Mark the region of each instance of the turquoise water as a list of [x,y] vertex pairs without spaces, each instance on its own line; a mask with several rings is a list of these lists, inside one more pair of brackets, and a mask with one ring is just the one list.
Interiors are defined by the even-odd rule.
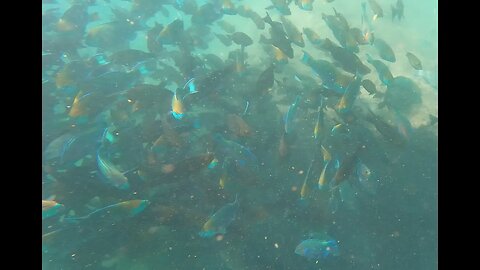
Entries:
[[[369,1],[339,0],[314,0],[311,10],[303,10],[293,1],[287,5],[291,14],[282,16],[281,1],[255,1],[177,1],[173,0],[101,1],[42,1],[42,200],[42,269],[438,269],[437,245],[438,87],[438,5],[436,1],[404,1],[404,19],[392,21],[391,0],[376,0],[383,10],[383,17],[375,18]],[[358,28],[363,36],[373,37],[353,50],[340,39],[351,34],[342,27],[342,16],[348,23],[348,29]],[[304,48],[295,44],[285,18],[303,34]],[[378,39],[385,41],[396,56],[394,63],[383,58]],[[259,29],[251,11],[263,18],[268,13],[276,24]],[[383,80],[374,60],[386,66],[392,75],[391,80]],[[243,38],[230,36],[234,31],[246,34],[253,41],[242,49],[237,43],[248,43]],[[412,52],[422,63],[418,71],[405,55]],[[320,37],[316,44],[308,38],[304,28],[310,28]],[[358,72],[355,57],[370,70],[365,75]],[[292,46],[293,58],[273,46],[280,48]],[[337,19],[335,26],[328,24],[321,14]],[[368,79],[375,87],[374,94],[363,86]],[[366,22],[362,23],[362,2],[366,3]],[[232,44],[228,47],[217,37],[220,33]],[[282,37],[283,28],[288,37]]]

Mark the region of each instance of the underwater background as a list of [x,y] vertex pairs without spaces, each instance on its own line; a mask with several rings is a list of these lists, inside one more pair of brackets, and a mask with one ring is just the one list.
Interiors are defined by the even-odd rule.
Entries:
[[388,0],[118,0],[42,0],[42,269],[422,269],[438,269],[438,1]]

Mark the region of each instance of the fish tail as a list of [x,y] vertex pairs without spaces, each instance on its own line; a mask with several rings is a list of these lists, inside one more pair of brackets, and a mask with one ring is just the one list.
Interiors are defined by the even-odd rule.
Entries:
[[307,51],[302,50],[303,54],[301,61],[306,64],[308,64],[308,62],[312,59],[311,55],[306,52]]

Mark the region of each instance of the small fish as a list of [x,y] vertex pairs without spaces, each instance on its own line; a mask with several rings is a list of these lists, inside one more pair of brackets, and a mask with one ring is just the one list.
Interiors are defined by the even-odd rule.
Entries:
[[396,58],[393,49],[382,39],[376,38],[373,44],[379,53],[380,57],[385,60],[391,62],[396,62]]
[[129,200],[107,206],[96,210],[92,212],[85,216],[79,217],[65,217],[64,221],[71,223],[76,223],[83,220],[92,219],[102,219],[110,221],[118,221],[125,218],[130,218],[135,216],[139,214],[145,210],[150,204],[150,200]]
[[242,137],[246,137],[251,135],[251,129],[249,125],[239,116],[235,114],[229,114],[226,116],[226,120],[229,131],[236,135],[237,136]]
[[46,219],[47,218],[52,217],[60,213],[65,210],[65,208],[63,204],[60,204],[52,200],[42,200],[42,220]]
[[257,29],[261,30],[265,29],[265,23],[262,17],[257,13],[253,11],[251,11],[250,14],[250,18],[254,23],[256,25]]
[[243,47],[245,47],[249,46],[253,44],[253,40],[246,34],[242,32],[236,32],[229,36],[234,43]]
[[396,5],[391,7],[392,13],[392,20],[393,22],[396,17],[399,21],[404,17],[404,8],[403,1],[401,0],[397,0]]
[[227,20],[220,20],[222,21],[218,21],[217,24],[226,32],[231,34],[235,32],[235,26],[234,26],[226,21]]
[[307,28],[303,28],[303,32],[306,36],[307,38],[312,44],[317,45],[321,45],[323,41],[320,37],[313,29],[306,27]]
[[100,152],[101,147],[97,152],[97,166],[99,170],[103,180],[108,184],[113,186],[121,190],[126,190],[130,188],[130,185],[128,179],[125,174],[118,170],[112,163],[101,156]]
[[306,197],[308,192],[309,192],[309,188],[307,183],[314,160],[312,160],[307,171],[304,181],[301,188],[300,195],[300,200],[305,200]]
[[361,13],[361,21],[363,38],[364,40],[370,42],[372,45],[373,41],[373,27],[367,14],[366,2],[362,2],[361,5],[362,10]]
[[281,159],[285,158],[288,155],[289,151],[289,147],[286,139],[286,135],[284,132],[280,138],[279,145],[278,151],[279,149],[279,154]]
[[350,83],[346,90],[344,94],[337,105],[336,105],[335,109],[342,113],[351,111],[352,108],[354,103],[360,92],[361,80],[361,76],[357,75],[354,81]]
[[282,50],[277,47],[273,45],[271,45],[271,46],[273,50],[274,55],[275,63],[280,64],[284,64],[288,63],[288,57]]
[[379,77],[379,80],[384,84],[388,86],[389,85],[393,82],[393,76],[390,71],[387,65],[383,63],[383,62],[379,60],[375,60],[368,54],[366,54],[367,58],[367,62],[368,62],[373,65],[377,72]]
[[237,11],[234,4],[233,4],[231,0],[222,0],[222,2],[221,9],[224,14],[231,15],[236,15],[237,13]]
[[222,43],[223,44],[228,47],[229,46],[231,46],[232,42],[232,41],[229,37],[222,34],[215,34],[215,35]]
[[291,46],[291,41],[287,38],[287,34],[284,29],[282,23],[278,22],[272,20],[270,16],[267,11],[266,15],[267,14],[263,19],[265,22],[271,26],[270,30],[271,40],[271,44],[278,48],[285,54],[290,58],[293,58],[294,54],[293,49]]
[[178,120],[180,120],[184,117],[185,113],[184,105],[182,100],[177,97],[177,94],[174,94],[172,98],[171,109],[172,107],[171,113],[174,118]]
[[316,123],[314,129],[314,138],[317,139],[320,137],[321,133],[323,133],[324,125],[323,113],[322,106],[319,106],[317,110],[317,118]]
[[305,257],[309,259],[325,259],[331,256],[339,256],[339,250],[337,241],[332,239],[330,240],[308,239],[301,242],[295,249],[295,253],[301,256]]
[[356,174],[360,182],[367,181],[368,181],[369,177],[370,177],[371,173],[370,169],[364,164],[362,162],[358,162],[357,165],[356,170]]
[[291,15],[291,11],[288,6],[290,3],[290,1],[287,2],[287,0],[271,0],[271,1],[273,5],[266,8],[267,9],[271,9],[275,8],[276,9],[283,15]]
[[[376,115],[369,109],[369,114],[366,119],[368,121],[373,124],[378,132],[388,141],[395,145],[402,146],[406,144],[408,140],[408,135],[407,128],[399,128],[386,122],[386,121],[380,118]],[[405,126],[407,125],[402,125]]]
[[363,80],[361,84],[364,89],[371,95],[372,95],[377,98],[381,98],[383,95],[383,93],[378,92],[375,85],[371,80],[367,79],[365,80]]
[[332,158],[332,156],[330,152],[322,145],[321,146],[321,153],[322,151],[323,160],[327,162],[331,160]]
[[172,45],[176,44],[182,40],[184,32],[184,23],[181,19],[176,19],[162,29],[158,34],[156,38],[157,42],[163,45],[168,44]]
[[296,5],[300,8],[300,9],[308,11],[312,11],[313,9],[313,4],[314,0],[295,0]]
[[302,34],[294,24],[284,16],[281,16],[280,18],[282,22],[284,28],[289,40],[298,46],[303,48],[305,45]]
[[349,155],[345,156],[344,158],[340,163],[340,165],[335,174],[331,182],[331,190],[337,188],[343,181],[348,179],[351,175],[354,170],[358,156],[359,153],[363,146],[359,146],[355,151]]
[[294,121],[296,113],[298,106],[298,104],[300,100],[300,96],[297,95],[295,101],[289,107],[284,117],[284,128],[285,134],[289,134],[293,132],[294,128]]
[[262,95],[266,94],[273,86],[274,84],[274,68],[275,68],[274,64],[271,64],[267,69],[262,72],[256,82],[255,87],[255,93]]
[[326,161],[324,166],[319,177],[318,184],[318,189],[321,190],[326,186],[327,179],[326,176],[326,172],[327,168],[330,163],[330,160]]
[[238,194],[237,194],[234,202],[228,203],[213,214],[203,226],[200,232],[199,231],[199,236],[203,238],[210,238],[219,234],[226,234],[226,230],[229,225],[236,219],[236,215],[238,211],[239,207]]
[[422,70],[422,64],[420,60],[413,54],[409,52],[407,52],[406,55],[410,64],[414,69],[418,70]]
[[382,18],[383,16],[383,10],[379,4],[374,0],[369,0],[369,4],[372,11],[374,15],[372,19],[374,21],[378,18]]

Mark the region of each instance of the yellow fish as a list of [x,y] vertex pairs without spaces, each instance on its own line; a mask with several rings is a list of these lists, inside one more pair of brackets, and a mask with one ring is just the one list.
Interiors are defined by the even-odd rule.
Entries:
[[183,103],[179,98],[178,100],[176,93],[172,98],[172,110],[171,112],[174,118],[178,120],[180,120],[184,117],[185,111]]

